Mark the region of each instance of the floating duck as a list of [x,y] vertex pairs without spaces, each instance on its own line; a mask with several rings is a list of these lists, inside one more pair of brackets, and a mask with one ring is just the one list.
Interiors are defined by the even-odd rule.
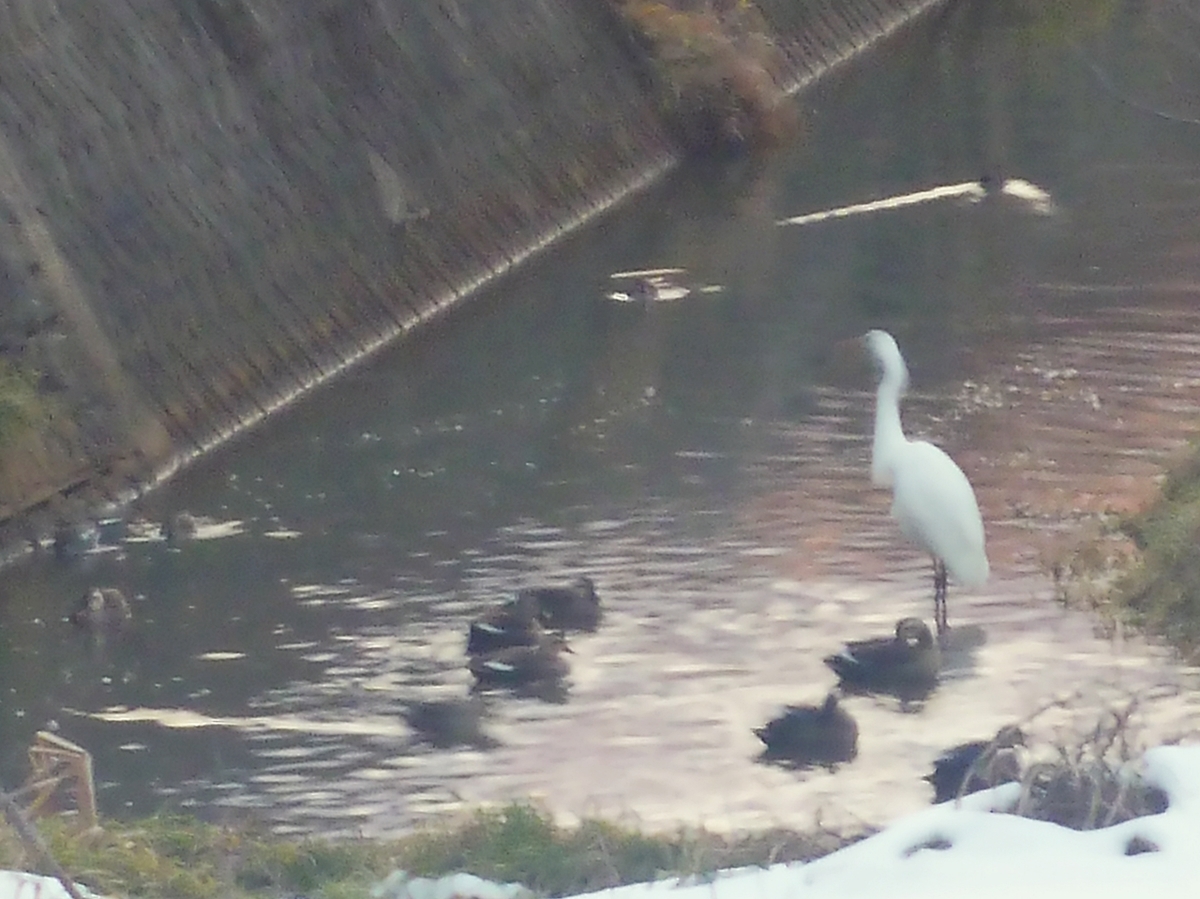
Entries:
[[783,714],[754,731],[765,746],[763,757],[768,760],[783,760],[803,764],[826,764],[852,760],[857,754],[858,726],[852,716],[839,706],[837,695],[831,691],[821,706],[801,705],[787,706]]
[[613,273],[610,277],[615,280],[628,282],[628,289],[613,291],[607,294],[608,298],[621,302],[634,303],[645,305],[676,300],[686,297],[691,293],[691,289],[675,282],[675,276],[686,275],[686,270],[681,268],[658,268]]
[[999,730],[994,738],[963,743],[945,751],[933,763],[933,772],[923,778],[933,785],[935,791],[934,802],[939,803],[1001,784],[1020,779],[1020,765],[1013,748],[1026,745],[1023,731],[1015,725],[1007,725]]
[[473,657],[469,663],[469,668],[480,686],[518,686],[558,680],[569,674],[569,665],[560,653],[571,651],[561,634],[546,634],[536,646],[513,646]]
[[112,515],[96,520],[98,544],[112,546],[119,545],[127,538],[129,531],[129,525],[127,519],[118,515]]
[[660,288],[657,282],[645,277],[638,277],[632,281],[628,292],[630,299],[635,302],[642,302],[646,303],[656,301],[658,298]]
[[518,601],[536,601],[540,623],[551,630],[593,630],[599,625],[602,615],[599,598],[595,590],[595,585],[591,578],[583,576],[566,586],[544,586],[521,589],[518,594]]
[[471,656],[517,646],[536,646],[544,635],[539,619],[540,608],[536,596],[518,594],[517,598],[499,607],[472,622],[469,627],[467,651]]
[[55,556],[61,559],[78,558],[94,551],[99,547],[100,537],[99,530],[94,521],[86,520],[75,521],[61,520],[55,524],[53,539],[53,548]]
[[118,626],[127,622],[133,617],[129,601],[119,589],[108,587],[92,587],[79,600],[77,607],[69,616],[70,621],[79,626],[97,628]]
[[163,526],[163,534],[168,543],[173,545],[183,541],[192,539],[196,536],[199,528],[199,519],[193,514],[185,510],[174,513],[166,520]]
[[401,713],[406,721],[422,739],[437,748],[448,748],[466,745],[482,749],[496,747],[500,743],[482,730],[482,720],[486,712],[486,705],[478,698],[414,701]]
[[840,653],[826,657],[824,661],[845,684],[871,690],[890,692],[903,698],[921,698],[929,693],[936,685],[940,667],[940,652],[927,625],[918,618],[904,618],[897,622],[894,636],[848,642]]

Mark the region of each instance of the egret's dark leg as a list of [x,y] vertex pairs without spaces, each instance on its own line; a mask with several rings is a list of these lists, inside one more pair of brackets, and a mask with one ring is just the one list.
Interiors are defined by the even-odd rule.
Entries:
[[947,573],[944,563],[939,559],[934,559],[934,579],[935,625],[938,636],[943,636],[948,628],[946,601],[947,587]]

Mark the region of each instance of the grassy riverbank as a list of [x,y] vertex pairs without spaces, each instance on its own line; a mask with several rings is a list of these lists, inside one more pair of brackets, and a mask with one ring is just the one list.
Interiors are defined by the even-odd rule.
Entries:
[[[303,896],[307,899],[365,899],[373,886],[397,868],[427,878],[465,871],[494,881],[522,883],[538,896],[565,896],[677,875],[703,878],[717,870],[819,858],[867,836],[816,829],[806,834],[777,828],[732,837],[690,828],[662,834],[646,833],[622,823],[590,819],[569,827],[556,825],[549,814],[535,805],[522,803],[481,811],[454,823],[424,827],[395,840],[353,840],[287,839],[247,825],[216,826],[180,816],[161,816],[129,822],[106,820],[92,833],[80,835],[69,817],[42,819],[38,825],[58,864],[80,883],[109,896],[184,899],[270,899],[281,896]],[[1094,729],[1077,744],[1028,747],[1033,753],[1021,774],[1022,788],[1011,813],[1078,830],[1088,830],[1163,811],[1167,804],[1161,790],[1128,776],[1137,738],[1132,720],[1138,703],[1103,712]],[[0,868],[45,871],[13,833],[0,826]]]
[[0,358],[0,452],[26,429],[35,425],[45,416],[44,401],[39,397],[34,376],[27,371],[18,368]]
[[1189,663],[1200,659],[1200,444],[1195,445],[1168,470],[1155,501],[1140,513],[1109,520],[1078,547],[1050,564],[1065,602],[1091,607],[1111,628],[1132,628],[1166,640]]
[[[101,830],[93,835],[75,835],[65,819],[45,819],[39,825],[56,858],[67,872],[94,890],[111,895],[169,897],[184,899],[244,899],[304,893],[310,899],[337,899],[367,896],[371,885],[398,868],[426,877],[464,871],[492,880],[523,883],[540,896],[560,896],[677,874],[705,874],[722,868],[817,858],[861,837],[822,831],[802,834],[782,829],[732,837],[692,829],[653,835],[613,822],[586,820],[573,827],[558,827],[546,812],[530,804],[514,804],[500,809],[481,811],[454,825],[424,828],[396,840],[290,840],[247,826],[216,827],[183,817],[165,816],[126,823],[105,821]],[[0,828],[0,868],[39,870],[12,833]]]
[[1137,561],[1115,584],[1115,598],[1133,624],[1152,633],[1161,635],[1191,661],[1200,658],[1200,446],[1194,446],[1190,454],[1171,469],[1154,504],[1140,515],[1124,522],[1122,528],[1137,548]]

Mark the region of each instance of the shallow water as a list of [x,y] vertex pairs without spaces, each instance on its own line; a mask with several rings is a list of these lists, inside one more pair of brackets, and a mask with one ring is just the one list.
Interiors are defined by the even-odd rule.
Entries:
[[[1199,148],[1193,127],[1146,113],[1143,105],[1177,103],[1144,63],[1149,54],[1178,81],[1196,78],[1143,20],[1100,23],[1070,52],[1010,23],[934,19],[799,101],[808,122],[797,149],[758,172],[689,172],[572,238],[405,347],[362,367],[150,496],[135,512],[152,520],[186,508],[217,524],[176,548],[150,535],[67,564],[40,558],[6,571],[0,613],[0,755],[6,780],[17,779],[32,732],[50,720],[94,753],[102,809],[115,814],[179,805],[213,818],[250,809],[284,831],[391,833],[427,816],[490,801],[537,796],[562,815],[627,814],[649,826],[702,823],[717,828],[884,820],[929,801],[921,776],[940,749],[1062,700],[1031,727],[1042,738],[1090,728],[1100,709],[1143,695],[1136,734],[1146,741],[1194,734],[1200,717],[1192,672],[1141,639],[1107,639],[1089,615],[1060,607],[1043,563],[1082,524],[1145,501],[1164,462],[1194,431],[1200,404]],[[835,770],[790,771],[758,764],[754,728],[789,703],[820,700],[834,681],[820,660],[845,640],[890,631],[899,616],[931,614],[929,562],[901,540],[868,476],[872,375],[839,341],[876,325],[895,332],[914,373],[905,426],[945,446],[973,479],[984,514],[994,577],[983,592],[950,591],[950,624],[981,627],[987,642],[949,655],[942,685],[925,704],[859,696],[845,700],[861,732],[858,759]],[[573,638],[569,690],[558,702],[496,696],[489,728],[503,745],[491,751],[433,749],[414,741],[398,710],[411,698],[466,696],[466,622],[519,587],[584,572],[596,578],[607,612],[598,632]],[[968,180],[991,167],[1050,191],[1055,211],[1046,216],[1009,197],[939,202],[785,228],[777,219]],[[136,598],[133,628],[92,640],[59,618],[89,583],[120,585]],[[670,303],[613,303],[611,271],[678,266],[691,293]],[[1135,83],[1140,106],[1113,92]]]

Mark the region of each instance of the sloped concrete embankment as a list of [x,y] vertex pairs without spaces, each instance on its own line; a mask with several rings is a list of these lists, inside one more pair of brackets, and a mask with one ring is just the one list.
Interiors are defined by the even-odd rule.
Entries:
[[[24,384],[35,401],[0,406],[0,518],[7,540],[154,481],[431,316],[565,231],[666,170],[681,155],[662,121],[650,84],[652,67],[610,3],[594,0],[151,0],[15,0],[0,11],[0,383]],[[811,80],[933,4],[928,0],[759,0],[795,86]]]

